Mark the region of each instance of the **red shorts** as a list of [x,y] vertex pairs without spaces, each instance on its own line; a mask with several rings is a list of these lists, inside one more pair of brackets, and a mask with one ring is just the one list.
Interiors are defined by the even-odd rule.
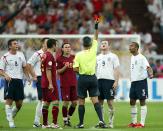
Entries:
[[76,86],[71,86],[69,87],[61,87],[61,93],[63,102],[64,101],[72,101],[77,100],[77,90]]
[[49,102],[59,100],[58,94],[58,90],[57,89],[51,90],[50,90],[47,88],[42,88],[42,95],[43,101]]

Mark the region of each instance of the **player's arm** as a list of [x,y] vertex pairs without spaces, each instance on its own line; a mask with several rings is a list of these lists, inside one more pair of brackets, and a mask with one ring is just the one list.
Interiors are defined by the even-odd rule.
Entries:
[[30,74],[33,78],[33,80],[37,80],[37,76],[34,70],[34,65],[39,61],[38,56],[40,56],[36,53],[34,53],[28,61],[27,63],[27,67]]
[[24,66],[23,67],[23,73],[25,74],[26,78],[29,82],[31,82],[30,78],[29,69],[28,71],[28,66],[26,65]]
[[27,66],[28,70],[30,75],[32,76],[33,80],[37,80],[37,76],[32,65],[28,63]]
[[77,54],[74,59],[73,62],[73,71],[76,71],[74,72],[79,73],[79,59],[78,54]]
[[0,68],[0,76],[4,77],[7,81],[11,81],[12,78],[2,70]]
[[149,78],[153,78],[153,69],[149,66],[147,66],[147,70],[149,77]]
[[77,73],[79,72],[79,67],[75,67],[75,68],[72,69]]
[[66,64],[63,68],[57,70],[57,73],[61,74],[65,72],[67,68]]
[[50,68],[46,68],[46,74],[49,84],[49,89],[53,89],[52,80],[52,73]]
[[3,56],[0,60],[0,76],[2,76],[8,81],[10,81],[12,78],[4,71],[5,69],[6,63],[4,58]]
[[119,77],[120,75],[119,66],[115,68],[114,71],[114,76],[115,80],[113,86],[113,87],[115,90],[118,86]]
[[95,25],[94,29],[95,27],[94,39],[97,40],[98,38],[98,28],[99,20],[97,19],[96,18],[95,23],[94,27]]

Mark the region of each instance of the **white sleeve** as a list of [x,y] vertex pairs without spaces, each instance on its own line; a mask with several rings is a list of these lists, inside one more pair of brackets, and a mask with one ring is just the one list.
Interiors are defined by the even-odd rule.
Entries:
[[120,66],[119,59],[117,55],[115,55],[113,63],[115,69],[116,68],[119,66]]
[[5,70],[6,62],[4,57],[5,56],[1,57],[0,62],[0,68],[1,70]]
[[38,56],[39,55],[35,52],[30,58],[27,63],[32,65],[33,66],[39,61]]
[[144,69],[148,69],[146,68],[150,66],[148,61],[147,60],[145,56],[143,59],[143,63],[142,61],[143,65],[142,63]]
[[22,55],[23,67],[25,67],[27,62],[26,61],[24,54],[22,52]]

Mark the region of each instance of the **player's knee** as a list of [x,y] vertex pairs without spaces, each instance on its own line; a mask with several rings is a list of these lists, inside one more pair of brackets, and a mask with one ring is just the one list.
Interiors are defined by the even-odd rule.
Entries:
[[130,105],[133,106],[136,104],[136,100],[130,100]]
[[68,101],[64,101],[63,104],[64,107],[68,107],[69,103]]
[[78,106],[77,105],[77,101],[73,102],[72,102],[71,106],[74,107]]
[[146,105],[146,104],[145,100],[140,100],[140,106],[142,106]]

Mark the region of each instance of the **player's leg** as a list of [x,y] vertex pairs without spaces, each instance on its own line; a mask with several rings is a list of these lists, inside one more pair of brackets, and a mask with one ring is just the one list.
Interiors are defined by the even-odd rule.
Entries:
[[17,100],[16,102],[15,100],[15,105],[12,109],[12,113],[14,119],[21,108],[23,103],[23,100]]
[[147,113],[146,99],[148,98],[148,91],[147,80],[146,79],[139,82],[139,84],[138,89],[137,87],[138,91],[137,89],[138,97],[140,98],[138,98],[140,101],[141,111],[140,112],[141,118],[140,123],[136,126],[140,128],[144,127],[145,123],[145,121]]
[[49,97],[48,90],[50,89],[46,88],[42,88],[42,96],[43,100],[42,104],[43,104],[42,108],[43,122],[42,128],[48,128],[49,127],[48,122],[48,111],[50,103],[49,101]]
[[11,99],[6,99],[5,106],[6,117],[9,123],[9,127],[11,128],[15,128],[14,119],[13,120],[12,110],[12,106],[13,100]]
[[131,113],[131,123],[127,126],[130,127],[135,127],[137,123],[137,111],[136,100],[137,98],[135,89],[137,85],[135,82],[132,82],[131,85],[129,97],[130,97],[130,101]]
[[79,124],[75,127],[78,128],[84,128],[84,122],[85,108],[85,98],[79,98],[78,101],[79,101],[78,112],[79,120]]
[[75,101],[71,101],[71,104],[68,111],[68,126],[71,126],[71,124],[70,120],[72,116],[75,111],[77,104],[77,100],[73,100]]
[[41,81],[41,77],[37,77],[36,87],[37,87],[38,100],[37,105],[35,111],[35,117],[33,127],[40,127],[41,126],[40,121],[40,119],[42,115],[42,94]]
[[102,114],[104,120],[104,100],[99,97],[98,100],[99,98],[99,102],[101,106]]
[[93,102],[94,107],[99,119],[99,126],[97,127],[103,128],[107,128],[107,127],[103,119],[102,111],[101,108],[101,104],[99,102],[98,97],[100,94],[98,87],[97,79],[95,75],[93,76],[91,76],[89,80],[90,81],[90,85],[88,89],[89,95],[91,98],[92,104]]
[[48,111],[50,103],[51,102],[43,101],[42,113],[43,117],[43,123],[42,127],[45,128],[51,127],[48,125]]
[[68,109],[69,101],[63,101],[62,112],[62,113],[64,124],[65,127],[68,123]]
[[103,82],[104,84],[103,79],[99,79],[98,82],[98,87],[100,94],[98,97],[100,105],[101,105],[101,107],[103,118],[104,120],[104,105],[103,107],[104,100],[105,96],[104,98],[103,87]]
[[61,90],[62,99],[63,103],[62,108],[62,113],[64,125],[65,126],[69,125],[68,124],[68,109],[70,98],[70,92],[69,94],[70,90],[68,86],[66,87],[61,86],[60,88]]
[[140,123],[143,128],[145,124],[145,121],[147,113],[147,108],[145,100],[140,100],[141,112],[140,110],[141,118]]
[[59,107],[59,101],[57,100],[53,100],[52,103],[52,115],[53,121],[51,125],[52,128],[59,128],[58,121]]
[[5,85],[4,89],[4,93],[5,105],[5,109],[6,117],[9,123],[9,127],[11,128],[15,128],[14,119],[13,120],[12,109],[12,105],[14,97],[14,91],[15,87],[14,89],[15,84],[14,86],[13,80],[11,81],[10,82],[5,80],[4,87]]
[[87,87],[88,85],[86,77],[81,75],[82,76],[79,76],[78,82],[77,93],[79,105],[78,108],[78,112],[79,122],[77,126],[75,127],[78,128],[84,128],[84,122],[85,108],[85,99],[87,96]]
[[52,105],[52,115],[53,121],[51,125],[51,127],[57,129],[55,128],[59,128],[58,121],[59,107],[59,99],[58,90],[56,87],[53,91],[53,92],[48,93],[50,94],[49,98],[52,102],[51,101]]
[[113,103],[113,99],[109,100],[107,100],[107,102],[109,109],[109,127],[112,128],[113,128],[113,124],[114,116],[114,110]]
[[146,101],[145,101],[148,97],[148,91],[147,80],[146,79],[144,80],[139,81],[139,85],[137,87],[137,94],[138,98],[140,101],[140,107],[141,105],[140,110],[140,115],[141,119],[139,125],[138,123],[136,127],[139,128],[145,127],[144,126],[147,113],[147,110]]
[[78,100],[77,102],[77,91],[76,87],[70,87],[70,98],[71,104],[68,111],[68,121],[70,125],[70,118],[73,114],[75,111],[77,104]]
[[131,127],[135,127],[137,123],[137,111],[136,100],[134,99],[130,99],[131,113],[131,123],[127,126]]
[[112,128],[113,128],[114,113],[114,109],[113,105],[115,93],[115,90],[113,88],[114,80],[105,80],[103,87],[104,88],[103,91],[105,99],[107,99],[107,102],[109,110],[109,127]]

